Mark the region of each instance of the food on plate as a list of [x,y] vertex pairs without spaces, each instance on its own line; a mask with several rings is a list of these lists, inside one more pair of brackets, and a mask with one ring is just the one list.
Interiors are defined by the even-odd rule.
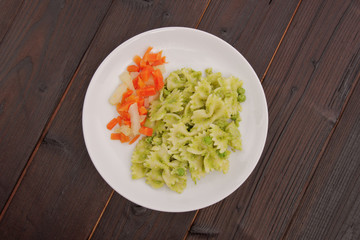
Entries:
[[126,69],[120,76],[121,82],[109,99],[109,103],[115,106],[118,114],[118,116],[109,121],[106,127],[110,130],[114,130],[110,137],[113,140],[120,140],[122,143],[127,142],[130,144],[134,143],[139,137],[142,134],[146,136],[151,136],[153,130],[143,126],[147,117],[148,109],[150,102],[156,98],[164,85],[163,76],[165,69],[166,58],[162,55],[162,51],[155,53],[151,52],[153,47],[149,47],[146,51],[142,58],[137,55],[133,58],[135,65],[129,65]]
[[232,76],[224,78],[220,72],[214,72],[210,69],[206,69],[204,78],[201,72],[188,68],[184,68],[170,73],[160,93],[159,98],[152,101],[148,113],[149,117],[145,121],[144,126],[140,128],[139,132],[147,136],[143,138],[137,143],[131,159],[132,164],[131,169],[133,179],[145,178],[147,183],[156,189],[166,185],[172,190],[181,193],[186,187],[188,171],[195,183],[206,174],[214,170],[226,173],[229,168],[229,160],[230,150],[241,150],[242,146],[241,137],[238,127],[241,120],[239,113],[242,108],[241,104],[246,99],[242,81]]

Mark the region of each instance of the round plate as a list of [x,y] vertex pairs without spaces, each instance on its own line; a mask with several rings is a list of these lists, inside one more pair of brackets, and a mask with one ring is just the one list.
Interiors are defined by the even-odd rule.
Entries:
[[[83,132],[86,146],[92,161],[99,173],[112,188],[124,197],[137,204],[150,209],[168,212],[181,212],[195,210],[209,206],[225,198],[238,188],[248,177],[255,167],[262,153],[267,134],[268,122],[268,115],[266,99],[260,81],[251,66],[239,52],[226,42],[215,36],[199,30],[180,27],[169,27],[152,30],[138,35],[126,41],[111,52],[101,64],[95,73],[89,85],[85,98],[83,109]],[[110,131],[106,129],[106,125],[113,117],[117,116],[115,107],[109,104],[108,100],[114,90],[120,82],[119,76],[132,62],[133,56],[143,54],[149,45],[154,47],[153,51],[163,50],[163,54],[167,60],[165,77],[172,71],[184,67],[188,67],[204,72],[207,67],[212,67],[214,72],[221,72],[225,77],[231,75],[243,80],[247,98],[243,105],[243,109],[241,113],[240,131],[242,135],[243,150],[231,153],[230,158],[230,167],[227,174],[215,171],[208,174],[195,184],[188,175],[187,187],[181,194],[171,191],[165,186],[160,189],[154,189],[145,183],[145,179],[132,180],[131,175],[131,156],[136,144],[130,145],[110,140]]]

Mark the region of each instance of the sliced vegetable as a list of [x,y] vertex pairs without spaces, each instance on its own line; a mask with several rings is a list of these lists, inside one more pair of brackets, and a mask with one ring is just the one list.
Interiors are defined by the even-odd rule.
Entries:
[[133,103],[129,108],[130,120],[131,124],[131,128],[134,135],[135,135],[139,134],[139,130],[141,126],[140,125],[140,119],[138,109],[137,103]]
[[114,125],[118,124],[118,119],[117,118],[113,118],[107,125],[107,127],[110,131],[111,130],[116,126]]
[[132,90],[135,90],[133,85],[131,77],[129,73],[129,72],[126,71],[122,73],[119,77],[121,81],[127,85],[127,89],[128,88]]
[[124,134],[122,133],[112,133],[111,135],[111,139],[114,140],[120,140],[122,143],[127,142],[131,139],[130,138]]
[[119,113],[119,117],[121,120],[130,121],[130,114],[126,111],[120,111]]
[[130,72],[139,72],[140,68],[138,66],[134,65],[131,65],[127,67],[127,71]]
[[126,99],[127,98],[132,95],[133,91],[134,90],[128,89],[127,90],[127,91],[123,93],[122,97],[122,101],[120,102],[124,102]]
[[117,106],[117,110],[120,115],[120,112],[124,112],[128,111],[128,110],[130,106],[131,105],[137,101],[135,100],[129,100],[123,103],[119,103]]
[[140,66],[141,57],[137,55],[135,55],[133,59],[133,60],[138,67]]
[[123,125],[121,126],[113,131],[115,131],[115,133],[122,133],[126,135],[127,136],[131,137],[132,135],[132,131],[130,127],[126,125]]
[[151,86],[146,86],[148,87],[144,87],[140,89],[136,90],[138,96],[143,97],[152,96],[156,94],[156,90],[155,87]]
[[126,91],[127,87],[125,84],[120,84],[115,90],[112,95],[109,99],[109,102],[113,105],[115,105],[120,102],[121,98],[125,91]]
[[153,71],[152,74],[154,78],[154,81],[156,90],[161,90],[163,88],[164,84],[163,80],[163,76],[160,69],[157,69]]
[[140,134],[136,135],[129,143],[130,144],[134,143],[140,136]]
[[152,136],[153,132],[153,129],[151,128],[145,127],[141,127],[139,130],[140,133],[147,136]]
[[111,104],[116,106],[116,109],[119,115],[107,124],[107,129],[112,130],[117,124],[121,127],[115,129],[111,135],[111,139],[118,140],[122,142],[128,142],[131,144],[139,138],[140,133],[147,136],[151,136],[153,133],[153,129],[149,127],[144,127],[147,118],[148,108],[151,102],[159,96],[159,91],[164,87],[164,80],[163,75],[165,71],[164,65],[166,57],[162,56],[162,50],[156,53],[152,52],[153,47],[148,47],[143,56],[135,55],[133,58],[134,64],[127,66],[126,71],[119,76],[122,82],[117,88],[109,99]]
[[143,106],[142,105],[139,109],[139,113],[140,115],[144,115],[147,114],[147,109]]

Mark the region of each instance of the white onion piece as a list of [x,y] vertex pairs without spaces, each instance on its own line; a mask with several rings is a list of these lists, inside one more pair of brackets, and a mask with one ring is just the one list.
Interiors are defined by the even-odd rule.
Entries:
[[123,125],[118,128],[113,131],[117,133],[122,133],[127,136],[131,136],[132,134],[132,130],[129,126],[125,125]]
[[115,90],[112,95],[109,99],[110,104],[115,105],[121,101],[122,96],[126,91],[127,90],[127,86],[123,83],[119,85]]
[[124,71],[119,77],[122,82],[125,83],[128,88],[134,91],[135,89],[133,85],[131,77],[129,73],[130,72]]
[[139,130],[141,126],[140,123],[140,117],[139,115],[137,103],[133,103],[129,108],[129,112],[131,124],[132,133],[136,136],[138,133],[139,135]]

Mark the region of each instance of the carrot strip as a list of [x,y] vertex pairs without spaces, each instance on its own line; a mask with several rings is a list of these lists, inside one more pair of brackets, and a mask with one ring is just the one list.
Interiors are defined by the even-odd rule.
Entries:
[[120,127],[122,123],[122,119],[121,116],[119,116],[118,115],[117,120]]
[[122,101],[123,103],[126,99],[127,98],[132,95],[133,91],[131,89],[127,89],[127,91],[123,94],[122,99],[121,103]]
[[139,89],[145,86],[145,84],[141,78],[142,77],[138,76],[134,79],[133,80],[133,84],[135,89]]
[[148,48],[145,53],[143,57],[143,59],[145,62],[146,64],[148,60],[148,55],[151,51],[153,48],[152,47],[148,47]]
[[114,140],[120,140],[122,143],[127,142],[131,139],[130,138],[124,134],[122,133],[112,133],[111,135],[111,139]]
[[140,133],[147,136],[152,136],[153,132],[153,129],[152,128],[142,127],[139,129],[139,133]]
[[137,103],[138,103],[138,108],[142,108],[140,107],[144,106],[144,104],[145,100],[142,98],[140,98]]
[[[127,101],[123,103],[119,103],[117,106],[117,111],[118,113],[123,112],[129,111],[128,110],[131,104],[135,103],[137,101],[135,100],[130,100],[128,99]],[[130,95],[129,99],[131,97]]]
[[140,73],[140,78],[144,81],[142,82],[147,82],[149,79],[150,75],[153,70],[154,69],[150,66],[148,65],[142,69]]
[[111,139],[114,140],[120,140],[120,134],[118,133],[111,133]]
[[140,68],[138,66],[134,65],[131,65],[127,67],[127,71],[130,72],[139,72]]
[[120,111],[119,114],[119,118],[125,121],[130,121],[130,114],[129,113],[124,111]]
[[139,113],[140,115],[144,115],[147,114],[147,109],[143,106],[142,105],[139,109]]
[[137,55],[135,55],[133,59],[133,60],[138,67],[140,67],[140,65],[141,57]]
[[157,69],[153,71],[152,74],[154,78],[155,88],[156,90],[160,90],[162,89],[164,85],[162,73],[161,73],[160,69]]
[[150,53],[147,55],[147,59],[149,63],[156,62],[154,61],[159,60],[158,58],[158,54],[153,54],[155,53],[151,54]]
[[131,121],[129,120],[124,120],[123,123],[125,125],[129,125],[127,126],[131,127]]
[[152,86],[149,86],[136,90],[138,96],[143,97],[152,96],[156,94],[156,92],[155,87]]
[[139,77],[138,82],[139,89],[144,88],[146,85],[141,77]]
[[140,68],[141,69],[147,66],[147,64],[145,60],[143,59],[142,58],[139,64]]
[[139,88],[139,83],[138,85],[139,77],[138,75],[137,77],[132,80],[134,88],[137,89]]
[[128,101],[132,102],[133,103],[138,101],[139,99],[139,97],[137,96],[132,95],[128,97],[127,100]]
[[136,135],[129,143],[130,144],[134,143],[140,136],[140,134]]
[[117,123],[118,125],[118,119],[117,118],[113,118],[107,125],[107,129],[112,130],[114,128]]

